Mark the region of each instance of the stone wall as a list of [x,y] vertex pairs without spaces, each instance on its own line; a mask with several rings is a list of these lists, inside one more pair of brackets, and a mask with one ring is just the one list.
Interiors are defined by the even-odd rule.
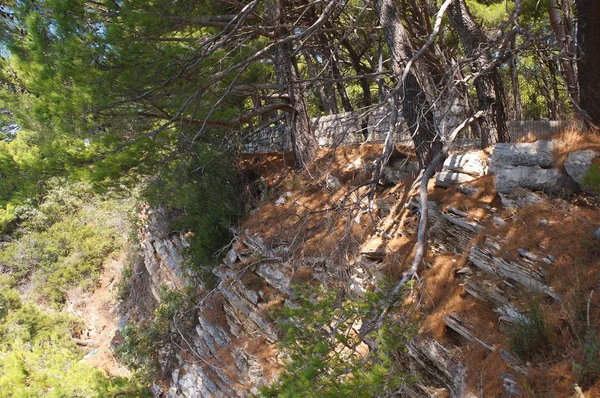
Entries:
[[[311,128],[321,147],[332,147],[348,145],[366,142],[377,143],[383,143],[390,128],[390,113],[388,107],[379,107],[365,113],[348,112],[311,118]],[[521,140],[546,139],[563,130],[580,127],[576,121],[557,121],[541,120],[539,121],[507,121],[507,127],[512,141],[516,142]],[[283,123],[264,129],[246,140],[243,144],[243,153],[250,153],[291,150],[291,144]],[[412,140],[405,121],[399,116],[397,126],[400,133],[394,136],[395,145],[412,146]],[[449,131],[458,125],[464,110],[457,105],[451,108],[444,118],[446,123],[445,130]],[[472,138],[468,131],[462,138],[468,139]],[[367,125],[366,132],[363,127],[365,121]]]
[[276,151],[289,151],[291,148],[291,144],[284,124],[281,123],[276,125],[267,127],[254,134],[243,142],[242,147],[242,152],[247,153],[254,153]]
[[[331,147],[348,145],[366,142],[380,143],[384,141],[387,133],[390,129],[390,116],[387,107],[381,107],[365,113],[348,112],[311,118],[311,128],[321,147]],[[262,130],[245,141],[242,146],[243,153],[252,153],[274,151],[291,151],[291,144],[283,123]],[[400,115],[397,122],[401,134],[394,137],[394,142],[398,145],[411,145],[412,141],[406,125],[402,126],[404,121]],[[363,123],[367,122],[367,128],[364,132]]]

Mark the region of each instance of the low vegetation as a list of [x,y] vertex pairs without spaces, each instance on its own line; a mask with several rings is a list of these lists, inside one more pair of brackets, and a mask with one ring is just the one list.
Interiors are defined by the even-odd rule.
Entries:
[[282,348],[289,358],[281,375],[275,384],[261,391],[261,397],[341,397],[345,396],[364,397],[382,396],[401,393],[405,385],[416,382],[399,366],[398,354],[405,350],[405,345],[415,332],[414,325],[405,319],[395,321],[389,320],[376,332],[369,335],[365,340],[371,342],[371,347],[367,346],[359,334],[362,320],[372,317],[381,301],[382,294],[371,294],[361,298],[345,296],[342,291],[328,289],[321,287],[300,286],[292,304],[285,305],[279,314],[278,325],[283,335],[281,342]]
[[210,148],[205,148],[194,160],[191,165],[188,158],[185,162],[173,161],[161,171],[160,175],[149,184],[144,196],[153,206],[160,206],[169,210],[173,230],[190,232],[187,237],[189,245],[186,255],[186,267],[200,279],[205,286],[211,286],[215,281],[212,268],[220,262],[220,250],[230,242],[232,228],[241,214],[242,204],[240,198],[240,190],[239,177],[232,158]]
[[163,289],[161,293],[161,300],[150,319],[130,324],[121,332],[123,342],[118,346],[117,353],[119,359],[135,373],[136,379],[140,380],[147,384],[155,380],[163,378],[162,370],[171,368],[176,361],[175,356],[183,347],[187,349],[186,337],[193,333],[196,319],[195,310],[199,292],[191,287],[180,291]]
[[14,210],[20,223],[12,238],[3,244],[0,254],[0,268],[11,277],[12,284],[26,285],[32,298],[46,301],[57,308],[64,303],[69,290],[75,288],[92,289],[97,281],[101,271],[103,262],[116,250],[121,247],[124,235],[129,231],[129,217],[135,206],[134,199],[125,200],[108,193],[102,195],[94,193],[90,185],[80,182],[71,182],[62,178],[53,178],[47,182],[46,192],[37,203],[32,198]]
[[145,386],[127,378],[114,378],[80,361],[85,353],[74,341],[85,327],[81,321],[60,311],[68,298],[77,299],[77,292],[91,291],[96,287],[104,262],[122,247],[124,239],[130,228],[130,216],[135,208],[136,199],[130,193],[127,198],[108,192],[102,194],[94,191],[90,184],[56,177],[50,179],[39,187],[38,195],[32,195],[13,210],[12,235],[5,237],[0,247],[0,269],[3,275],[0,280],[0,397],[54,397],[77,396],[96,397],[121,396],[140,397],[149,395]]
[[549,327],[548,322],[544,315],[540,302],[540,298],[529,298],[526,304],[527,308],[523,315],[519,317],[508,331],[511,349],[519,358],[525,361],[532,360],[538,355],[551,353],[552,345],[549,334]]
[[6,277],[0,280],[0,397],[68,397],[80,396],[101,398],[110,396],[137,397],[150,396],[144,387],[125,378],[109,378],[99,370],[91,367],[81,361],[83,354],[71,337],[76,336],[83,326],[78,319],[59,313],[52,312],[35,304],[22,301],[18,293],[10,285]]

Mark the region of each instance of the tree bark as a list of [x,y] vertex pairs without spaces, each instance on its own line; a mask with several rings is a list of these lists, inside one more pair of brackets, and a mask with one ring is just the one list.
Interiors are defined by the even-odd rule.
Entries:
[[362,106],[367,109],[372,103],[372,97],[370,87],[370,82],[368,77],[363,75],[372,72],[368,68],[361,64],[361,57],[351,44],[347,38],[341,41],[342,46],[344,46],[348,52],[353,68],[357,74],[362,76],[359,80],[363,93],[363,97]]
[[[550,0],[550,6],[548,10],[549,17],[552,28],[556,36],[556,39],[562,48],[560,59],[560,63],[561,71],[565,79],[567,86],[567,91],[573,100],[579,102],[579,93],[577,81],[577,74],[576,67],[574,62],[575,58],[574,40],[573,40],[571,23],[569,18],[559,6],[556,0]],[[567,1],[563,1],[566,6]]]
[[333,49],[331,49],[331,65],[332,75],[335,80],[336,87],[340,96],[343,108],[347,112],[351,112],[355,109],[352,106],[344,85],[342,82],[342,75],[339,68],[337,58]]
[[[552,120],[558,120],[559,116],[561,112],[560,107],[561,102],[560,97],[559,82],[557,78],[557,73],[555,65],[551,59],[547,64],[550,76],[550,82],[544,84],[550,86],[548,89],[549,93],[548,97],[549,107],[549,118]],[[550,87],[551,89],[552,95],[550,95]],[[543,73],[543,68],[541,70]]]
[[[363,76],[359,79],[363,93],[362,107],[366,109],[370,107],[372,103],[372,98],[369,78],[364,75],[373,71],[361,64],[361,57],[351,44],[348,39],[344,38],[341,42],[348,52],[353,67],[357,75]],[[364,138],[368,139],[368,117],[361,117],[361,128]]]
[[471,66],[473,73],[482,73],[474,80],[478,99],[478,109],[485,113],[479,120],[481,134],[481,147],[487,147],[498,142],[508,142],[510,139],[506,125],[506,117],[503,100],[504,94],[501,77],[496,66],[486,71],[484,70],[492,63],[488,48],[489,44],[484,32],[472,16],[464,0],[454,0],[448,9],[448,15],[452,25],[456,29],[467,56],[474,60]]
[[580,105],[587,114],[587,122],[600,127],[600,2],[596,0],[576,0],[578,18],[577,41],[579,46],[578,65],[580,92]]
[[[307,108],[304,97],[303,88],[299,82],[298,75],[292,56],[293,47],[291,42],[284,42],[275,46],[274,53],[274,64],[277,82],[280,92],[287,92],[293,112],[286,114],[286,128],[290,137],[296,171],[306,168],[308,163],[314,158],[318,148],[318,143],[311,130]],[[275,29],[274,41],[285,37],[288,33],[285,27],[284,9],[281,0],[274,0],[272,12]]]
[[[442,148],[441,138],[436,132],[432,110],[422,87],[414,71],[410,71],[400,89],[400,95],[402,102],[402,113],[407,122],[412,136],[420,166],[424,169]],[[384,36],[391,54],[393,71],[397,76],[401,76],[407,63],[413,57],[413,52],[409,38],[401,22],[398,8],[394,0],[374,0],[374,6],[383,30]]]
[[514,37],[510,42],[510,46],[512,55],[510,60],[509,67],[509,72],[511,77],[512,91],[513,97],[514,119],[520,121],[523,119],[523,114],[519,82],[518,75],[517,62],[517,58],[515,52],[515,41]]

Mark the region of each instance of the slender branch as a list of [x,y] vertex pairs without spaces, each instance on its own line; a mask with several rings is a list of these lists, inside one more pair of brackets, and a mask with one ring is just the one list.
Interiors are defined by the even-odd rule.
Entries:
[[281,110],[289,113],[293,112],[292,108],[286,104],[273,104],[263,107],[257,108],[248,113],[241,115],[238,119],[227,121],[221,121],[202,119],[196,119],[183,117],[174,119],[167,114],[159,114],[147,112],[138,112],[138,116],[163,120],[167,120],[169,124],[176,120],[179,120],[183,123],[191,125],[198,125],[203,126],[229,128],[238,127],[242,124],[247,123],[253,118],[276,110]]
[[436,16],[436,21],[433,30],[427,40],[419,50],[408,62],[405,68],[401,78],[401,82],[404,82],[408,75],[410,71],[412,64],[418,60],[433,43],[435,39],[439,32],[441,25],[443,16],[447,8],[453,0],[446,0],[442,5],[439,10]]
[[394,288],[390,294],[387,302],[378,319],[376,324],[380,325],[382,320],[389,312],[398,299],[401,291],[406,284],[408,282],[417,276],[418,269],[423,260],[427,244],[427,232],[428,202],[428,194],[427,189],[429,181],[435,172],[437,167],[447,156],[448,152],[460,131],[473,122],[482,116],[484,112],[480,110],[477,113],[466,119],[458,126],[454,129],[444,144],[440,152],[438,152],[423,173],[420,185],[420,205],[421,211],[417,236],[417,248],[415,256],[411,266]]

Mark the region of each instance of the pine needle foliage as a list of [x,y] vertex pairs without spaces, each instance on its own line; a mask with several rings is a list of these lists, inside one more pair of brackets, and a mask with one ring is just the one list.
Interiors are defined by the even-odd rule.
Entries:
[[278,324],[284,336],[281,342],[283,351],[288,354],[288,360],[284,371],[275,384],[261,391],[261,397],[341,397],[345,396],[366,397],[387,396],[402,391],[404,386],[415,381],[400,368],[397,358],[405,349],[405,345],[414,333],[414,325],[410,322],[396,323],[386,320],[378,332],[372,334],[366,338],[374,343],[370,348],[364,344],[358,332],[362,321],[375,314],[376,304],[380,302],[381,294],[370,294],[359,299],[346,297],[338,291],[329,291],[322,287],[313,288],[305,287],[299,289],[294,301],[294,305],[287,305],[279,315]]
[[82,362],[83,353],[72,339],[82,327],[79,321],[62,313],[49,312],[32,303],[23,302],[16,291],[10,288],[7,279],[3,277],[0,281],[0,397],[108,397],[112,396],[133,397],[145,397],[150,396],[147,389],[141,385],[123,378],[109,378],[100,371]]

